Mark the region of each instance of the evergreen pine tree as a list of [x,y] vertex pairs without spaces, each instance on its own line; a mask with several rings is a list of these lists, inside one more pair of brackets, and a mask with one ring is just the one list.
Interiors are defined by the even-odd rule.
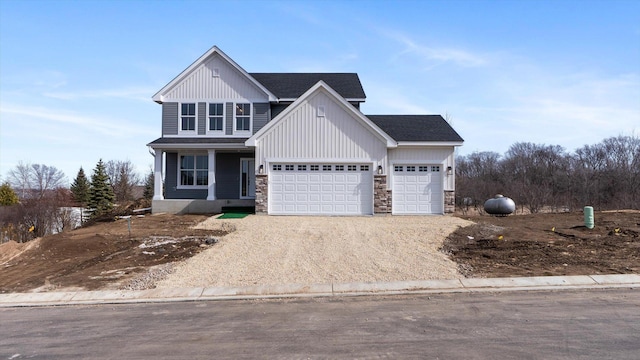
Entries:
[[144,199],[150,200],[153,198],[154,194],[154,172],[150,171],[145,180],[145,182],[143,196]]
[[109,178],[106,172],[104,162],[100,159],[92,175],[91,179],[89,207],[95,209],[93,215],[94,217],[102,215],[113,209],[114,193],[109,181]]
[[70,188],[71,191],[76,202],[77,202],[83,206],[87,206],[90,201],[90,184],[86,176],[82,167],[81,167],[78,173],[76,178]]
[[0,206],[5,206],[14,205],[18,203],[19,199],[17,195],[11,187],[8,182],[4,182],[0,187]]

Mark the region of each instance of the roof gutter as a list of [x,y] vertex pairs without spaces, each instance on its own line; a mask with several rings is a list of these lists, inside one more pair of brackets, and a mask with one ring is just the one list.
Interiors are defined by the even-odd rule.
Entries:
[[398,141],[397,143],[398,147],[405,146],[461,146],[463,145],[463,141]]

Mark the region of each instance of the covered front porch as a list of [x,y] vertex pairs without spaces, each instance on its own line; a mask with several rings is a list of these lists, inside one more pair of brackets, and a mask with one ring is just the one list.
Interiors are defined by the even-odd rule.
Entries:
[[228,145],[211,144],[206,148],[199,146],[162,146],[153,143],[149,145],[154,149],[154,195],[152,203],[152,213],[220,213],[223,207],[255,207],[255,156],[253,151],[243,145],[234,147]]

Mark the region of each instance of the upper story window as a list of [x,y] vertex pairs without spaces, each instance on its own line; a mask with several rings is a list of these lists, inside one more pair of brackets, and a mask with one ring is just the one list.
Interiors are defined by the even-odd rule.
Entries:
[[180,155],[180,186],[208,186],[208,155]]
[[247,103],[237,103],[235,110],[236,114],[235,115],[235,119],[236,123],[235,128],[236,131],[250,131],[251,111],[251,104]]
[[224,127],[224,104],[220,103],[209,103],[209,125],[208,130],[211,131],[220,131],[220,132],[224,130],[223,125]]
[[196,131],[196,103],[182,103],[181,106],[181,131]]

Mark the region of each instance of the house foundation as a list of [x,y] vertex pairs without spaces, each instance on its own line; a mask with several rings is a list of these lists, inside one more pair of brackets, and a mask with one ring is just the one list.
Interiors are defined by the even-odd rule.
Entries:
[[217,214],[221,213],[223,207],[253,207],[255,202],[253,199],[222,199],[216,200],[194,199],[164,199],[162,200],[152,200],[152,213],[155,214],[159,213],[180,214]]

